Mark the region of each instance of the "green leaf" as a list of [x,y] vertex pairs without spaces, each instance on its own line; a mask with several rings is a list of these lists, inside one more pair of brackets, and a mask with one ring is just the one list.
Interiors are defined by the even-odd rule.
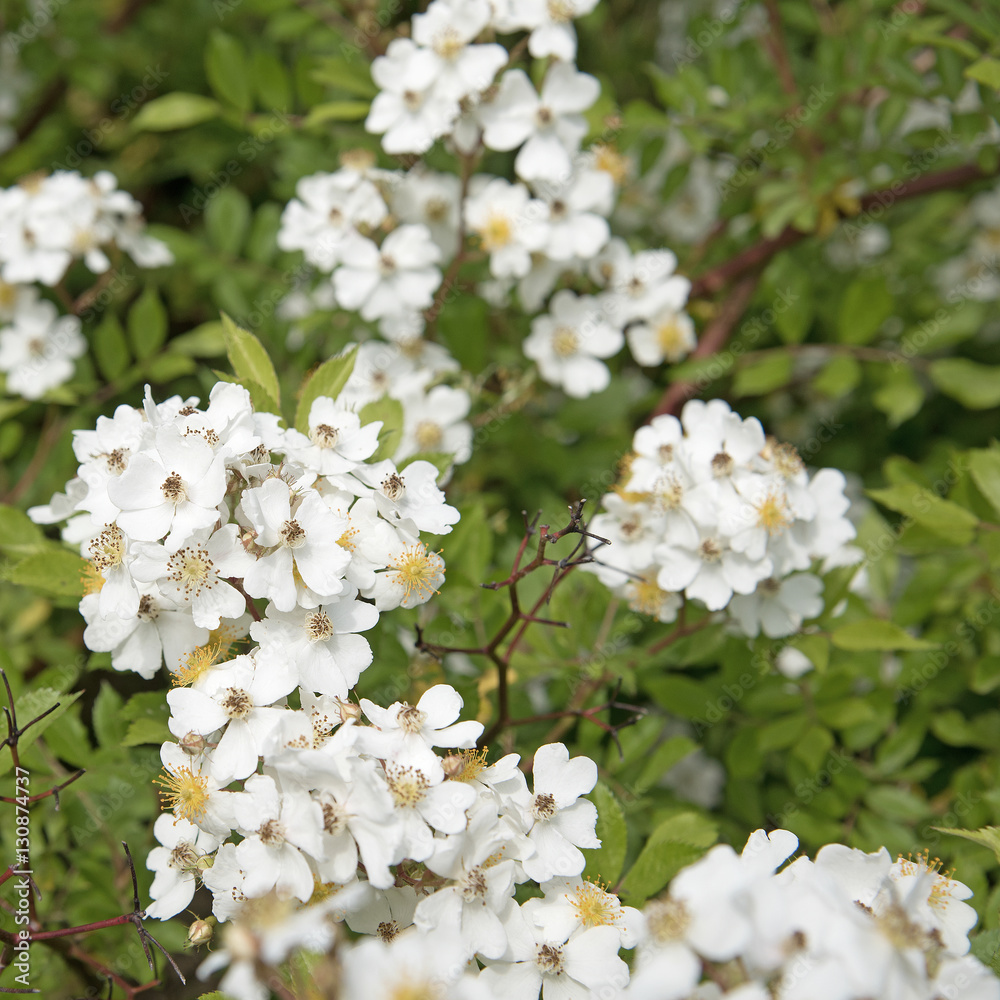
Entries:
[[930,363],[928,371],[931,379],[940,390],[960,402],[969,409],[987,409],[1000,405],[1000,367],[985,365],[961,358],[946,358]]
[[370,109],[370,103],[366,101],[355,101],[345,100],[325,103],[315,106],[310,110],[303,123],[306,128],[332,121],[357,121],[366,117]]
[[1000,826],[987,826],[974,831],[942,827],[931,827],[939,832],[959,837],[988,848],[993,851],[1000,863]]
[[291,104],[291,83],[289,75],[282,62],[275,55],[258,49],[253,55],[253,80],[262,106],[276,110],[285,111],[289,109]]
[[368,461],[374,463],[390,457],[394,454],[398,446],[403,426],[403,408],[400,402],[386,395],[381,399],[368,404],[361,409],[359,414],[362,424],[380,420],[383,425],[379,435],[379,446],[376,452]]
[[826,670],[829,663],[830,651],[830,640],[826,635],[806,634],[793,637],[788,640],[788,645],[800,651],[812,662],[817,671],[822,672]]
[[834,399],[841,397],[855,388],[861,377],[861,367],[857,360],[848,355],[834,356],[827,362],[812,381],[812,385],[815,391]]
[[872,498],[890,509],[904,514],[943,539],[955,545],[968,545],[972,540],[979,521],[975,514],[956,503],[943,499],[935,493],[915,483],[900,483],[887,488],[866,491]]
[[249,60],[242,44],[235,38],[217,29],[211,32],[205,50],[205,71],[213,91],[221,98],[234,106],[241,111],[248,112],[252,106],[251,78],[249,71]]
[[134,355],[141,360],[148,358],[157,352],[165,341],[167,333],[167,313],[153,286],[147,286],[130,309],[127,318],[128,333]]
[[184,334],[171,338],[169,350],[176,353],[199,358],[222,356],[226,353],[226,342],[222,324],[218,321],[209,321]]
[[970,938],[970,954],[976,958],[993,971],[995,975],[1000,976],[1000,929],[993,929],[979,932]]
[[612,792],[602,781],[595,786],[592,794],[598,813],[596,835],[601,841],[601,848],[586,851],[587,863],[584,877],[591,881],[595,881],[599,878],[609,885],[614,885],[619,878],[625,858],[627,842],[627,829],[622,807]]
[[99,372],[107,381],[113,381],[126,371],[131,359],[128,343],[118,318],[112,313],[107,313],[93,333],[93,347],[95,358]]
[[967,453],[970,474],[977,487],[994,509],[1000,514],[1000,450],[992,449],[974,449]]
[[882,276],[856,278],[848,287],[842,296],[837,325],[838,338],[842,343],[857,344],[866,344],[871,341],[884,321],[892,314],[894,302]]
[[170,711],[162,692],[142,692],[131,697],[121,710],[122,717],[130,724],[121,745],[128,747],[150,743],[159,744],[166,740],[172,739],[167,723]]
[[966,68],[964,72],[965,77],[987,85],[1000,92],[1000,60],[985,56]]
[[765,395],[786,385],[791,379],[793,364],[791,356],[778,348],[768,352],[764,357],[743,364],[736,374],[733,385],[733,392],[736,397]]
[[222,109],[218,102],[201,94],[174,92],[144,104],[134,119],[134,128],[138,130],[153,131],[165,131],[186,128],[217,117]]
[[891,621],[873,618],[844,625],[832,632],[831,641],[835,647],[848,651],[926,650],[937,648],[937,644],[916,638]]
[[620,896],[628,905],[639,906],[659,891],[683,868],[699,859],[716,840],[717,832],[715,826],[708,820],[693,812],[684,812],[668,818],[655,829],[636,861],[622,882]]
[[[30,746],[55,722],[67,711],[83,692],[65,693],[49,687],[37,687],[19,694],[15,702],[18,725],[23,729],[29,722],[55,706],[54,710],[24,731],[18,742],[18,748],[21,753]],[[6,773],[12,766],[12,760],[9,754],[0,754],[0,774]]]
[[276,372],[267,351],[254,335],[236,325],[224,312],[221,316],[228,357],[239,382],[249,390],[251,384],[259,386],[267,396],[276,406],[280,406],[280,388]]
[[683,736],[675,736],[660,744],[647,760],[634,787],[635,794],[641,794],[651,788],[672,768],[696,749],[697,745],[690,738]]
[[237,256],[245,243],[251,220],[251,209],[249,200],[245,194],[234,187],[225,187],[209,200],[205,210],[205,221],[206,231],[211,243],[225,254],[232,256]]
[[42,531],[22,510],[6,505],[0,505],[0,550],[12,554],[28,554],[37,551],[48,544]]
[[92,721],[98,744],[103,747],[118,747],[125,734],[126,724],[121,714],[123,699],[107,681],[103,681],[99,692],[94,702]]
[[902,366],[894,371],[888,371],[882,384],[872,395],[872,401],[879,410],[887,415],[889,427],[895,428],[919,412],[925,397],[924,390],[909,367]]
[[353,371],[357,353],[357,347],[353,347],[343,356],[329,359],[318,367],[306,380],[301,388],[295,416],[295,428],[304,434],[308,434],[309,428],[308,420],[312,405],[317,398],[328,397],[335,400],[343,390]]
[[84,593],[83,575],[88,563],[75,553],[59,547],[54,547],[32,555],[8,568],[6,572],[7,579],[13,583],[24,586],[48,595],[60,597],[81,597]]
[[372,98],[378,93],[378,89],[371,79],[366,62],[350,61],[332,58],[323,61],[320,66],[312,71],[311,76],[313,80],[362,97]]
[[788,275],[789,286],[785,291],[791,293],[775,301],[781,301],[785,306],[781,311],[775,310],[775,326],[780,337],[786,343],[799,343],[804,340],[814,317],[816,300],[809,274],[805,268],[795,267]]

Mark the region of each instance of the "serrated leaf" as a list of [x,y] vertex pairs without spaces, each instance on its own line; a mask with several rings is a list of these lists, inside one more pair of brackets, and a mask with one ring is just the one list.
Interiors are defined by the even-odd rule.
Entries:
[[640,906],[647,899],[658,892],[683,868],[699,859],[716,840],[717,834],[714,824],[695,813],[685,812],[668,818],[654,830],[636,861],[622,882],[620,895],[629,905]]
[[186,128],[206,121],[218,116],[222,109],[217,101],[200,94],[174,92],[145,103],[134,118],[133,125],[135,129],[149,131],[165,131]]
[[970,409],[988,409],[1000,405],[1000,367],[985,365],[961,358],[946,358],[930,363],[928,370],[931,379],[938,388]]
[[[67,711],[84,692],[66,693],[47,687],[38,687],[17,695],[15,701],[18,725],[23,729],[27,723],[55,706],[54,710],[24,731],[18,742],[18,748],[22,752],[31,745],[55,722]],[[12,768],[12,761],[9,753],[2,753],[0,757],[0,774],[4,774]]]
[[[356,345],[341,357],[329,359],[318,367],[307,379],[301,389],[295,417],[295,428],[305,435],[309,430],[308,420],[311,407],[317,398],[328,397],[335,400],[343,390],[353,371],[357,354]],[[362,423],[367,421],[362,417]]]
[[147,359],[157,352],[164,342],[167,334],[167,313],[154,288],[147,286],[128,312],[127,323],[129,339],[135,357],[141,360]]
[[939,832],[959,837],[993,850],[1000,863],[1000,826],[987,826],[974,831],[941,827],[931,827]]
[[169,708],[161,692],[142,692],[131,697],[121,710],[122,717],[130,723],[122,743],[123,746],[136,746],[149,743],[158,744],[173,738],[168,728]]
[[67,549],[53,547],[32,555],[8,568],[7,579],[16,584],[27,587],[45,594],[60,597],[81,597],[84,593],[83,575],[87,564],[81,557]]
[[275,413],[280,405],[280,387],[273,364],[266,350],[258,339],[251,333],[237,326],[227,314],[223,313],[221,318],[226,344],[228,358],[239,381],[250,391],[250,382],[261,388],[268,400],[273,402]]
[[869,496],[890,509],[903,514],[945,540],[959,546],[969,544],[972,540],[979,521],[975,514],[956,503],[942,498],[932,491],[910,481],[886,488],[867,491]]
[[937,644],[913,636],[891,621],[873,618],[844,625],[833,631],[830,638],[835,647],[848,651],[927,650],[937,648]]
[[607,884],[614,885],[619,878],[625,858],[627,842],[627,829],[622,808],[612,791],[602,782],[598,782],[593,791],[593,799],[598,811],[596,834],[601,841],[601,848],[586,851],[587,863],[584,876],[591,881],[602,880]]
[[381,399],[368,404],[362,408],[359,415],[362,424],[381,420],[383,426],[379,434],[379,446],[376,452],[368,461],[374,463],[391,457],[396,451],[402,432],[404,418],[402,403],[386,395]]

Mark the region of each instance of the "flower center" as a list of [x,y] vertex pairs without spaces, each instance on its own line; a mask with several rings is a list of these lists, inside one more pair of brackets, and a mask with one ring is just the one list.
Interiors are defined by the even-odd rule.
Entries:
[[542,106],[537,109],[535,116],[536,123],[541,127],[545,128],[551,125],[555,118],[553,112],[548,107]]
[[335,632],[332,622],[328,615],[322,611],[317,611],[307,615],[305,622],[305,628],[308,638],[313,642],[329,639]]
[[161,808],[171,810],[175,816],[197,823],[205,814],[209,794],[207,790],[208,780],[205,776],[194,774],[190,768],[168,766],[162,777],[153,780],[164,789],[159,793],[161,800]]
[[187,842],[180,842],[171,851],[169,863],[170,867],[182,870],[190,870],[196,867],[199,855],[191,844]]
[[684,332],[676,316],[675,316],[657,326],[655,331],[658,345],[664,356],[671,360],[676,360],[686,350],[686,341]]
[[575,898],[567,895],[584,927],[607,926],[614,925],[624,914],[618,899],[600,886],[585,880],[576,892]]
[[425,215],[429,222],[436,223],[444,222],[447,218],[451,207],[450,203],[444,198],[431,198],[426,202],[424,210]]
[[296,548],[304,544],[306,537],[306,533],[296,520],[292,519],[285,522],[280,530],[281,543],[284,547],[291,548]]
[[184,502],[187,497],[185,486],[182,478],[178,472],[171,472],[161,485],[161,491],[166,501],[176,504]]
[[426,721],[426,714],[414,706],[404,703],[399,710],[397,717],[397,722],[400,728],[405,732],[411,734],[416,734],[420,732]]
[[341,833],[346,829],[347,823],[347,814],[346,810],[335,802],[328,801],[322,803],[322,807],[324,830],[331,835],[337,835]]
[[310,437],[313,443],[324,449],[328,449],[332,448],[337,444],[339,437],[339,433],[338,429],[326,424],[318,424],[311,432]]
[[483,249],[488,252],[492,252],[510,244],[512,236],[512,228],[510,220],[507,216],[495,212],[490,214],[481,228],[478,231]]
[[731,475],[734,465],[734,461],[730,455],[724,451],[715,454],[711,460],[711,467],[712,473],[715,478],[724,478]]
[[645,910],[647,925],[651,936],[659,945],[683,939],[690,922],[691,918],[682,902],[668,897],[648,904]]
[[452,27],[448,26],[435,37],[433,45],[434,50],[444,59],[451,60],[465,48],[461,35]]
[[702,559],[707,563],[714,563],[719,561],[722,556],[722,548],[719,542],[713,538],[704,539],[699,548],[699,553]]
[[275,819],[270,819],[263,823],[258,832],[261,842],[266,846],[274,847],[279,846],[285,842],[284,830],[281,824]]
[[95,455],[94,457],[104,458],[108,472],[115,475],[120,475],[124,470],[127,464],[127,459],[129,453],[127,449],[118,448],[110,452]]
[[399,933],[400,929],[398,923],[394,920],[380,922],[376,932],[376,936],[385,943],[391,942]]
[[186,597],[198,596],[204,587],[208,586],[214,564],[208,555],[207,550],[200,546],[194,547],[189,546],[182,549],[172,555],[168,562],[168,578],[182,588]]
[[557,810],[553,794],[548,793],[542,793],[535,796],[531,810],[533,817],[537,820],[547,820],[552,818],[556,814]]
[[444,565],[443,561],[437,553],[427,551],[426,546],[422,544],[417,544],[407,548],[389,564],[389,569],[393,570],[392,581],[404,589],[404,600],[408,602],[414,593],[423,601],[429,598],[431,594],[438,593],[437,587],[443,579]]
[[112,524],[103,530],[90,544],[89,548],[92,559],[97,569],[102,571],[114,568],[122,564],[126,548],[124,535],[116,525]]
[[140,620],[147,623],[155,620],[159,614],[159,610],[156,605],[152,596],[148,594],[144,594],[140,597],[137,615]]
[[565,327],[559,327],[553,335],[552,342],[552,347],[553,351],[557,357],[564,358],[570,357],[578,351],[579,343],[576,333],[572,329]]
[[408,767],[402,767],[391,765],[386,769],[386,780],[396,806],[400,808],[413,808],[423,800],[430,785],[428,780],[421,771]]
[[424,98],[418,91],[408,90],[402,94],[402,100],[405,107],[408,111],[413,112],[420,110],[424,102]]
[[486,897],[488,888],[486,878],[483,869],[477,865],[465,876],[462,892],[463,897],[466,901],[471,902],[477,899],[483,899]]
[[629,607],[643,614],[655,617],[659,615],[664,599],[670,595],[660,588],[655,578],[642,578],[632,583],[632,599]]
[[228,689],[219,704],[231,719],[236,720],[245,719],[251,712],[254,706],[251,696],[245,689],[232,687]]
[[441,428],[437,423],[427,420],[419,422],[416,428],[415,437],[418,447],[423,451],[434,451],[441,445],[443,438],[443,433]]
[[792,522],[785,497],[773,490],[756,506],[758,527],[765,529],[772,536],[779,534]]
[[574,8],[572,3],[567,0],[548,0],[547,5],[547,10],[551,20],[558,23],[564,23],[570,21],[574,18]]
[[384,495],[392,502],[399,502],[403,497],[405,493],[405,486],[403,478],[397,473],[393,473],[382,482],[381,489]]
[[536,964],[541,972],[545,974],[558,976],[563,972],[564,966],[562,948],[549,944],[542,944],[537,946],[536,957]]

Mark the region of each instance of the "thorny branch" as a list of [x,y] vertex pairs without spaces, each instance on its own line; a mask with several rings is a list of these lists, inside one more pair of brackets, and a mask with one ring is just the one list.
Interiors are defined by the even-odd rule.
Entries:
[[[541,511],[531,519],[523,512],[525,530],[508,576],[504,580],[480,585],[488,590],[508,590],[510,612],[493,636],[480,647],[458,647],[436,644],[425,639],[421,627],[417,627],[417,649],[437,658],[453,652],[484,656],[495,666],[497,673],[497,717],[479,742],[484,746],[505,729],[551,719],[583,718],[593,722],[609,733],[616,743],[618,730],[636,721],[642,713],[639,708],[617,702],[617,692],[607,703],[587,709],[582,706],[595,689],[589,684],[582,687],[582,700],[563,710],[517,719],[511,719],[509,701],[509,675],[511,659],[530,625],[539,624],[566,628],[568,623],[540,617],[539,612],[549,603],[556,588],[576,567],[594,561],[587,540],[608,544],[608,540],[589,532],[583,517],[584,500],[570,506],[570,520],[563,529],[552,532],[548,524],[540,525]],[[544,567],[551,567],[553,572],[549,583],[528,609],[524,608],[518,586],[526,576]],[[629,710],[632,714],[625,722],[614,726],[594,718],[599,712],[616,708]],[[578,537],[569,554],[557,559],[549,555],[549,547],[571,534]],[[534,553],[529,562],[523,563],[532,547]],[[598,687],[607,682],[608,678],[601,677]]]

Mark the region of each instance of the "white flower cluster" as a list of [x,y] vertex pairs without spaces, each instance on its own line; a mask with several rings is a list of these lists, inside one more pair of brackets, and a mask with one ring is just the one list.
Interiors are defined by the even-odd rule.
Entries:
[[617,492],[604,496],[604,511],[593,519],[590,529],[612,543],[595,549],[595,562],[587,567],[635,609],[667,623],[675,620],[684,595],[714,612],[726,608],[732,620],[745,635],[787,636],[798,630],[805,620],[823,612],[822,580],[811,571],[816,560],[852,558],[845,548],[856,532],[846,515],[849,506],[842,472],[826,468],[810,476],[794,447],[767,437],[756,418],[743,419],[722,400],[691,400],[684,407],[680,419],[664,414],[638,430]]
[[[155,829],[162,846],[153,850],[147,863],[156,872],[149,915],[165,919],[190,903],[198,879],[213,892],[213,916],[223,923],[222,946],[201,967],[202,976],[230,964],[220,989],[239,1000],[262,999],[268,995],[254,975],[256,961],[281,962],[295,948],[326,952],[336,938],[335,923],[343,921],[356,933],[374,937],[346,959],[351,996],[393,996],[392,982],[414,988],[425,976],[439,985],[430,995],[537,997],[541,983],[554,977],[576,996],[602,996],[627,984],[629,972],[617,952],[636,943],[640,916],[600,886],[581,879],[585,861],[579,847],[596,847],[596,807],[583,797],[597,781],[597,765],[583,756],[571,759],[564,744],[543,745],[534,756],[531,791],[513,753],[486,767],[484,751],[471,750],[483,729],[479,722],[456,722],[463,702],[453,687],[441,684],[428,689],[414,705],[398,702],[385,709],[361,698],[360,708],[302,694],[302,709],[280,709],[263,745],[263,773],[250,775],[240,792],[223,790],[200,770],[198,760],[169,743],[163,750],[175,816],[162,815]],[[544,894],[518,905],[514,890],[526,881],[539,884]],[[231,828],[241,836],[239,843],[219,843]],[[415,967],[394,959],[423,952]],[[372,724],[360,724],[361,710]],[[445,757],[435,747],[452,748]]]
[[[695,344],[694,324],[683,311],[691,283],[673,273],[677,259],[668,250],[633,254],[623,240],[612,239],[608,219],[615,207],[616,189],[627,173],[625,161],[608,142],[580,151],[589,126],[583,114],[600,97],[600,82],[575,68],[576,39],[571,20],[592,10],[597,0],[562,0],[558,4],[527,0],[491,3],[486,0],[433,0],[425,13],[413,16],[411,38],[395,39],[371,69],[379,88],[366,127],[383,135],[383,148],[390,153],[424,153],[439,139],[449,136],[455,150],[468,158],[481,150],[518,151],[513,165],[518,181],[474,173],[464,185],[456,174],[431,171],[421,163],[407,171],[374,169],[362,154],[351,154],[338,172],[303,178],[283,215],[278,241],[281,249],[303,251],[308,262],[333,277],[312,303],[358,311],[389,339],[411,344],[422,335],[442,278],[438,265],[456,257],[461,241],[471,237],[487,256],[491,278],[482,291],[494,304],[505,303],[514,285],[524,309],[539,313],[560,278],[573,274],[591,282],[597,295],[558,291],[545,314],[536,318],[524,347],[545,380],[580,398],[607,387],[611,375],[604,361],[628,343],[636,361],[647,367],[681,360]],[[507,68],[495,85],[492,79],[511,61],[501,44],[476,39],[527,30],[530,55],[552,58],[539,91],[522,68]]]
[[173,262],[165,244],[145,233],[140,205],[127,192],[116,190],[118,180],[105,170],[88,180],[75,171],[56,171],[46,176],[32,175],[10,188],[0,190],[0,372],[5,373],[7,390],[33,400],[67,381],[73,373],[73,361],[86,351],[79,317],[59,314],[53,302],[40,298],[35,282],[50,287],[59,284],[74,261],[81,258],[92,273],[105,273],[112,264],[104,250],[112,246],[129,254],[141,267],[158,267]]
[[[326,695],[344,697],[373,657],[367,642],[352,634],[373,627],[381,610],[425,603],[443,580],[444,562],[420,540],[420,532],[448,533],[459,516],[436,485],[437,469],[427,461],[414,461],[401,470],[390,460],[368,461],[376,451],[381,422],[361,424],[359,416],[342,401],[320,396],[311,405],[307,433],[281,428],[277,416],[253,411],[247,391],[236,384],[218,383],[203,411],[194,399],[173,398],[156,405],[148,394],[142,410],[123,405],[110,417],[99,417],[95,431],[75,431],[74,446],[80,465],[78,475],[50,505],[29,512],[40,523],[70,519],[64,534],[90,562],[90,592],[81,600],[89,649],[111,652],[113,667],[152,677],[164,660],[177,681],[194,682],[248,625],[248,598],[269,602],[263,614],[250,600],[251,635],[260,647],[225,668],[244,679],[258,704],[269,705],[304,683]],[[259,684],[243,677],[260,666]],[[285,460],[275,465],[271,452],[280,452]]]
[[812,860],[804,856],[776,871],[796,849],[799,841],[790,831],[755,831],[740,854],[722,844],[676,876],[665,896],[648,904],[631,983],[624,995],[630,1000],[714,1000],[725,996],[740,1000],[857,1000],[932,1000],[943,997],[967,1000],[996,1000],[1000,995],[1000,980],[969,952],[968,934],[976,922],[976,911],[963,901],[972,894],[968,887],[942,873],[925,856],[893,862],[885,848],[870,854],[838,844],[825,845]]

